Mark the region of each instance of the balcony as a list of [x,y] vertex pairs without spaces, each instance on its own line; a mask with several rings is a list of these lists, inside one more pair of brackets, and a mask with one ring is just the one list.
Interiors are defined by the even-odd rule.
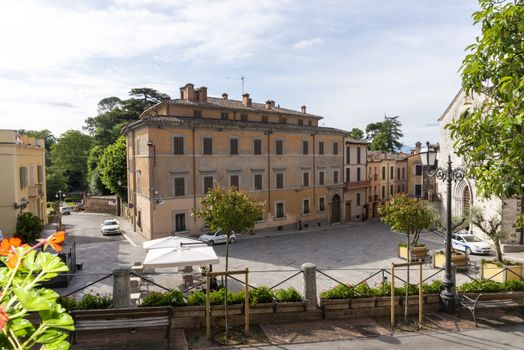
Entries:
[[360,189],[370,187],[371,180],[365,180],[363,181],[358,181],[346,182],[345,185],[345,191],[357,189]]
[[36,184],[38,185],[28,186],[28,196],[31,197],[37,197],[41,195],[42,193],[42,185],[40,184]]

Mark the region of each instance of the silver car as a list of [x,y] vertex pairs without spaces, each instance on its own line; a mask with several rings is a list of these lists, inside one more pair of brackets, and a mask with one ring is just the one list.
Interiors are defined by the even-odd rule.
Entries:
[[[221,231],[219,230],[214,233],[207,233],[200,236],[199,239],[200,241],[205,242],[209,245],[213,245],[219,243],[226,243],[227,237],[228,236]],[[236,239],[236,234],[232,232],[229,239],[229,243],[235,243]]]
[[119,222],[115,219],[107,219],[109,220],[104,220],[104,221],[101,226],[101,233],[104,235],[117,234],[121,234],[120,229]]

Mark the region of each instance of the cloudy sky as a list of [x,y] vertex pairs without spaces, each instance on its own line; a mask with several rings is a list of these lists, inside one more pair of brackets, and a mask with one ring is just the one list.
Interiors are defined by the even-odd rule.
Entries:
[[305,103],[309,112],[325,116],[321,124],[349,130],[354,127],[364,128],[368,123],[381,120],[385,114],[400,116],[405,136],[402,142],[411,146],[415,141],[437,140],[436,122],[460,87],[459,70],[466,46],[473,42],[480,29],[472,25],[471,15],[478,7],[476,0],[331,0],[316,1],[296,0],[166,0],[28,1],[3,1],[0,8],[0,128],[19,129],[49,129],[57,135],[69,129],[81,129],[86,118],[95,115],[97,102],[107,96],[126,97],[129,90],[135,87],[151,87],[175,97],[179,94],[178,88],[188,82],[208,87],[210,96],[218,96],[227,91],[231,98],[241,99],[241,77],[245,76],[245,91],[250,93],[254,101],[261,102],[271,99],[281,106],[296,109]]

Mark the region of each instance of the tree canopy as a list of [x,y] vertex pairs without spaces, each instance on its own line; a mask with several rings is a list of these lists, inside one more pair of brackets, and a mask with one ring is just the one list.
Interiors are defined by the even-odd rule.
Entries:
[[402,125],[397,116],[393,117],[389,117],[385,116],[383,121],[368,124],[366,128],[366,139],[371,141],[370,146],[370,150],[374,151],[378,151],[396,153],[401,149],[402,145],[399,140],[403,135],[400,129]]
[[348,136],[350,139],[357,140],[363,140],[365,135],[364,131],[358,128],[354,128],[349,132]]
[[126,138],[122,135],[117,141],[106,148],[103,152],[99,159],[98,168],[100,172],[100,177],[101,181],[111,192],[116,194],[125,201],[127,201],[127,189],[126,191],[127,184],[126,143]]
[[524,17],[524,2],[520,0],[479,0],[481,9],[473,14],[474,24],[481,24],[481,34],[472,45],[468,46],[467,53],[461,69],[463,89],[468,96],[476,94],[485,97],[480,105],[468,104],[462,116],[447,126],[451,130],[455,151],[464,158],[469,175],[474,178],[480,195],[485,196],[509,197],[524,192]]

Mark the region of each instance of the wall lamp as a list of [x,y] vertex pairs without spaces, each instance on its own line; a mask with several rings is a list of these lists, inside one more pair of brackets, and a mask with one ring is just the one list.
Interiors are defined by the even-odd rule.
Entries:
[[17,209],[22,209],[26,208],[28,204],[28,200],[24,197],[20,200],[20,204],[19,204],[15,202],[13,205],[14,208]]

